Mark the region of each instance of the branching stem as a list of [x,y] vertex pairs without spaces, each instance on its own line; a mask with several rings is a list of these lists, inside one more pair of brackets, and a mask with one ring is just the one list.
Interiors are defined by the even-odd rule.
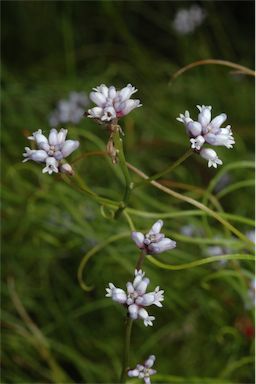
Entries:
[[189,157],[193,154],[193,150],[191,148],[183,154],[179,159],[162,171],[153,175],[142,181],[135,183],[134,188],[136,188],[140,186],[147,184],[145,183],[150,183],[151,181],[156,180],[167,174],[171,172],[178,166],[183,162]]

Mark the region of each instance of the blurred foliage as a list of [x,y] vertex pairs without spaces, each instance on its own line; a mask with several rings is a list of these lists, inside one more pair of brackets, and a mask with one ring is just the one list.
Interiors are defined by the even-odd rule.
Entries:
[[[202,190],[179,190],[201,202],[211,179],[227,165],[235,164],[234,168],[227,172],[231,184],[255,178],[251,167],[239,167],[240,161],[253,161],[254,88],[253,79],[214,65],[195,68],[170,83],[171,75],[184,65],[200,59],[217,58],[253,67],[253,1],[200,2],[208,16],[201,26],[189,35],[179,36],[173,31],[171,23],[177,10],[189,6],[192,2],[142,1],[4,1],[2,5],[2,112],[2,168],[3,228],[2,309],[3,383],[73,382],[94,383],[117,382],[121,367],[120,359],[123,343],[123,309],[105,297],[105,288],[109,281],[122,288],[131,277],[138,253],[128,236],[106,246],[92,257],[85,269],[84,279],[95,288],[87,294],[80,287],[76,277],[79,264],[87,251],[116,234],[129,231],[125,216],[116,221],[104,218],[100,207],[85,194],[65,184],[59,176],[42,175],[40,166],[34,163],[20,163],[28,134],[40,128],[47,132],[49,115],[59,99],[65,98],[71,90],[88,92],[99,83],[114,84],[119,88],[130,82],[139,89],[138,96],[144,105],[122,120],[128,161],[150,174],[160,171],[187,151],[188,140],[183,127],[174,119],[187,108],[195,116],[195,104],[212,105],[215,116],[224,110],[233,129],[236,144],[233,150],[217,149],[224,164],[220,170],[208,169],[206,161],[194,155],[163,181],[167,184],[174,181],[196,186]],[[131,360],[132,367],[153,353],[157,356],[156,367],[158,374],[152,378],[152,382],[181,383],[253,383],[253,309],[247,292],[253,275],[252,263],[248,261],[230,261],[223,267],[216,263],[179,271],[160,270],[146,261],[144,268],[151,281],[151,286],[160,285],[165,291],[164,308],[152,310],[156,317],[154,328],[147,329],[138,321],[133,328]],[[232,251],[246,252],[241,241],[236,240],[215,220],[190,213],[182,216],[182,212],[195,209],[148,186],[135,191],[129,205],[135,210],[130,213],[137,229],[147,230],[157,218],[164,217],[166,230],[177,242],[177,249],[158,258],[165,263],[180,264],[207,257],[206,248],[218,238],[226,241]],[[76,171],[95,192],[115,200],[122,199],[123,185],[121,172],[102,157],[89,157],[75,163]],[[230,192],[219,199],[224,211],[237,216],[232,223],[243,233],[251,229],[247,219],[253,219],[253,188],[247,186]],[[80,153],[105,149],[107,133],[91,121],[85,119],[77,126],[68,127],[70,136],[81,140]],[[192,225],[200,231],[195,237],[181,236],[180,231],[184,225]],[[151,217],[143,217],[140,212],[157,213]]]

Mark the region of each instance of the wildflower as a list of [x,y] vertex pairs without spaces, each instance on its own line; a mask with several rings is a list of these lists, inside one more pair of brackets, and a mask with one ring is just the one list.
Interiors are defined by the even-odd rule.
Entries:
[[54,128],[50,130],[49,138],[42,134],[42,130],[40,129],[27,138],[32,141],[34,141],[38,148],[37,150],[31,149],[29,147],[25,147],[25,153],[23,153],[24,158],[23,162],[30,160],[40,163],[45,163],[46,165],[41,172],[51,174],[60,172],[64,173],[73,174],[73,170],[70,164],[63,162],[63,159],[69,156],[72,152],[78,148],[80,142],[73,140],[66,140],[66,136],[68,131],[69,130],[61,128],[59,132]]
[[113,86],[108,87],[104,84],[101,85],[93,89],[89,96],[92,102],[94,102],[97,106],[92,108],[88,110],[87,117],[92,118],[101,123],[108,123],[117,120],[130,112],[134,109],[141,106],[140,100],[136,99],[129,99],[138,90],[130,84],[123,88],[119,91]]
[[211,120],[211,113],[212,107],[203,105],[201,106],[196,106],[199,110],[198,121],[193,121],[190,116],[189,112],[187,111],[179,116],[177,120],[185,125],[186,131],[190,138],[191,147],[195,152],[199,153],[202,157],[208,161],[208,167],[212,167],[217,168],[217,166],[222,164],[222,161],[218,158],[217,153],[213,149],[209,148],[203,148],[205,143],[215,146],[224,146],[228,148],[228,149],[232,148],[235,143],[230,125],[228,125],[224,128],[221,128],[221,126],[225,121],[227,119],[227,115],[223,113],[217,116]]
[[166,238],[164,234],[160,233],[161,229],[163,225],[163,220],[158,220],[152,227],[150,231],[145,235],[140,232],[132,232],[131,236],[133,240],[139,248],[143,250],[147,254],[158,254],[168,250],[176,247],[176,242],[168,238]]
[[214,166],[212,167],[217,168],[217,165],[221,165],[223,164],[222,160],[219,159],[216,152],[213,150],[209,148],[203,148],[200,152],[201,157],[202,157],[207,160],[208,160],[208,167]]
[[196,5],[192,5],[191,7],[187,9],[183,8],[179,9],[175,16],[174,20],[172,24],[173,27],[176,32],[182,35],[188,34],[194,31],[197,27],[201,25],[206,16],[206,12],[200,7]]
[[57,107],[52,113],[49,118],[49,123],[52,128],[58,125],[63,123],[67,123],[78,124],[82,118],[84,113],[85,108],[88,104],[88,98],[84,92],[76,92],[74,91],[69,94],[69,98],[66,100],[61,100],[57,103]]
[[150,316],[144,307],[147,307],[151,305],[155,305],[162,308],[162,303],[161,303],[164,299],[163,293],[165,292],[158,287],[157,286],[153,292],[146,293],[147,288],[150,282],[148,278],[144,277],[145,273],[140,270],[135,270],[134,278],[133,282],[128,282],[126,286],[126,292],[122,289],[115,287],[113,283],[109,283],[109,287],[105,289],[107,292],[106,297],[111,297],[113,301],[115,301],[126,306],[127,308],[129,317],[133,319],[142,319],[145,326],[151,326],[153,325],[152,321],[156,318],[154,316]]
[[150,376],[156,373],[157,371],[153,369],[152,368],[156,359],[154,355],[152,355],[148,357],[148,358],[144,363],[143,365],[139,364],[137,364],[136,368],[128,371],[127,373],[129,377],[137,377],[143,379],[145,384],[149,384],[151,383],[150,378]]

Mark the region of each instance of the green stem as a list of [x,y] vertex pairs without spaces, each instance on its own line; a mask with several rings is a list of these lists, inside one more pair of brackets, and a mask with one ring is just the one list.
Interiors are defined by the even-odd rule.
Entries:
[[118,156],[120,167],[123,173],[125,180],[125,190],[122,202],[116,212],[114,217],[117,219],[121,214],[127,205],[133,188],[133,185],[131,177],[127,166],[123,148],[123,141],[119,133],[119,129],[118,130],[117,128],[113,134],[113,139],[115,147],[118,152]]
[[227,255],[213,256],[193,261],[188,263],[177,265],[166,264],[156,259],[152,256],[148,256],[148,261],[160,268],[168,270],[179,270],[188,269],[200,266],[206,264],[214,262],[216,262],[224,260],[242,260],[253,261],[255,260],[254,255],[248,254],[225,254]]
[[[227,221],[221,217],[218,213],[212,210],[203,204],[187,196],[181,194],[170,189],[165,187],[159,183],[155,181],[151,181],[150,184],[151,184],[158,189],[177,199],[190,204],[198,208],[217,220],[224,226],[239,238],[243,240],[249,250],[254,250],[255,246],[253,242],[248,239],[247,237],[234,227]],[[148,179],[148,176],[143,172],[138,169],[132,165],[128,163],[129,168],[134,172],[144,179]]]
[[145,180],[135,183],[134,188],[136,188],[146,184],[154,180],[156,180],[167,174],[171,172],[179,165],[183,162],[189,157],[193,154],[193,150],[190,148],[189,150],[184,153],[181,157],[172,164],[162,171],[153,175]]
[[144,261],[146,254],[143,250],[142,250],[138,260],[135,268],[136,270],[140,270]]
[[127,317],[126,321],[125,334],[124,355],[123,353],[123,365],[121,374],[120,379],[120,383],[125,383],[126,380],[125,380],[127,368],[129,361],[129,354],[131,337],[131,333],[133,321],[130,317]]
[[[118,206],[118,203],[109,199],[102,197],[98,195],[92,190],[87,186],[78,174],[76,174],[71,178],[73,179],[77,182],[78,188],[84,192],[86,192],[91,198],[99,203],[104,205],[108,205],[110,207],[114,207]],[[70,179],[68,178],[64,175],[62,175],[62,179],[68,184],[71,185]]]

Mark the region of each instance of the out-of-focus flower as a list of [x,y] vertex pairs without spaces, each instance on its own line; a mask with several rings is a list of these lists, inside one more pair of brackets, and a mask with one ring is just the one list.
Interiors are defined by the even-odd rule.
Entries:
[[208,167],[214,166],[213,167],[217,168],[217,165],[221,165],[222,161],[218,157],[216,153],[213,149],[209,148],[203,148],[205,143],[215,146],[224,146],[228,148],[232,148],[235,143],[230,125],[226,126],[225,128],[221,128],[221,126],[227,118],[227,115],[223,113],[211,119],[211,113],[212,107],[203,105],[201,106],[198,105],[199,112],[197,121],[192,120],[188,111],[185,111],[184,116],[182,113],[177,119],[178,121],[183,123],[190,138],[191,147],[195,152],[199,153],[202,157],[208,161]]
[[182,235],[190,237],[195,236],[202,236],[204,232],[203,232],[202,228],[197,227],[193,224],[187,224],[189,225],[185,225],[180,228],[180,232]]
[[[213,246],[208,246],[206,250],[206,254],[209,256],[219,256],[228,254],[232,254],[233,250],[228,247],[224,245],[211,245]],[[228,260],[221,260],[217,263],[219,267],[223,267],[228,264]],[[216,240],[218,240],[218,237],[215,237]]]
[[183,8],[179,9],[175,16],[174,21],[173,19],[172,25],[175,31],[180,34],[183,35],[188,34],[194,31],[197,27],[201,25],[206,16],[206,12],[200,7],[197,5],[192,5],[191,7],[187,9]]
[[57,107],[52,113],[49,118],[49,123],[51,127],[55,127],[61,124],[70,123],[74,124],[78,124],[83,117],[84,112],[86,107],[89,103],[87,95],[83,92],[76,92],[74,91],[69,94],[68,100],[61,100],[57,103]]
[[107,292],[106,296],[112,298],[112,300],[117,302],[126,306],[129,314],[130,318],[135,319],[142,319],[145,326],[153,325],[152,321],[156,318],[154,316],[150,316],[144,307],[147,307],[151,305],[155,305],[162,308],[162,303],[161,303],[164,299],[163,293],[165,292],[158,287],[157,286],[153,292],[146,293],[147,287],[150,281],[148,278],[144,277],[145,273],[140,270],[135,270],[134,279],[132,283],[128,282],[126,286],[126,292],[122,289],[115,287],[113,283],[109,283],[109,287],[105,289]]
[[108,123],[126,115],[134,109],[141,106],[140,100],[136,99],[129,99],[138,90],[130,84],[118,91],[114,86],[107,87],[104,83],[99,86],[93,89],[93,92],[90,93],[90,98],[97,106],[92,108],[88,110],[87,116],[94,119],[99,122],[104,123]]
[[256,291],[255,293],[256,287],[256,279],[254,278],[252,279],[251,279],[248,291],[248,295],[250,302],[245,306],[249,309],[255,306],[255,297]]
[[143,379],[145,384],[149,384],[151,383],[150,376],[156,373],[157,371],[154,369],[152,369],[153,364],[154,366],[155,359],[156,359],[154,355],[152,355],[148,357],[148,359],[143,363],[145,364],[137,364],[136,368],[128,371],[127,373],[129,377],[137,377]]
[[163,220],[158,220],[152,227],[150,231],[145,235],[143,233],[134,231],[131,236],[136,245],[146,253],[149,254],[158,254],[176,247],[176,242],[168,238],[166,238],[164,234],[160,233],[161,229],[163,225]]
[[254,243],[255,243],[255,230],[249,230],[251,231],[247,231],[245,234],[248,238],[250,240]]
[[214,189],[214,192],[217,193],[218,193],[228,185],[231,183],[232,179],[231,175],[229,173],[225,173],[225,174],[221,176],[218,180]]
[[75,140],[66,140],[66,136],[68,131],[69,130],[61,128],[59,132],[54,128],[50,130],[49,138],[42,134],[42,130],[40,129],[27,138],[32,141],[34,141],[38,148],[37,150],[25,147],[25,153],[23,153],[24,158],[23,162],[30,160],[40,163],[45,163],[46,165],[41,172],[51,174],[60,172],[64,173],[73,174],[73,170],[70,164],[63,162],[63,159],[69,156],[72,152],[78,148],[79,142]]

